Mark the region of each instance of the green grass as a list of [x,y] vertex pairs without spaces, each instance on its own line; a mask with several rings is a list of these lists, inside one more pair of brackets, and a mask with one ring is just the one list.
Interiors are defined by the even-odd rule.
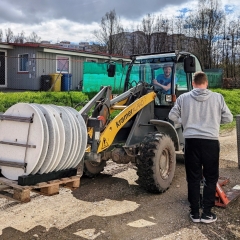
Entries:
[[[70,106],[77,109],[79,111],[81,107],[85,105],[87,101],[93,97],[97,93],[91,93],[85,94],[81,92],[77,91],[63,92],[32,92],[19,92],[9,93],[11,92],[4,93],[0,92],[0,112],[5,112],[8,108],[17,103],[22,102],[29,103],[50,104],[54,104],[60,106]],[[228,106],[234,117],[234,121],[232,123],[228,124],[221,125],[221,131],[230,130],[234,129],[236,126],[236,115],[240,115],[240,89],[232,89],[228,90],[219,88],[217,89],[211,89],[212,91],[217,92],[222,94]],[[111,118],[115,117],[118,112],[117,111],[112,114]]]
[[227,89],[229,90],[223,89],[218,88],[216,89],[211,89],[212,91],[217,92],[223,95],[224,98],[226,103],[230,110],[233,115],[234,119],[232,123],[221,125],[221,131],[230,130],[234,129],[236,126],[236,115],[239,115],[240,113],[240,89]]
[[[83,106],[88,99],[89,99],[87,95],[81,92],[76,92],[72,91],[74,92],[22,92],[6,93],[0,92],[0,112],[4,112],[10,107],[15,104],[20,102],[27,103],[51,104],[57,105],[60,106],[69,106],[74,107],[80,103],[83,102]],[[82,108],[80,104],[78,108]]]

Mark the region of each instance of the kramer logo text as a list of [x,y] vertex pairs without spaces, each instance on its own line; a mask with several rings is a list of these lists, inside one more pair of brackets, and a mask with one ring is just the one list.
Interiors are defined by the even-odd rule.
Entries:
[[118,128],[125,124],[128,120],[128,119],[132,117],[132,115],[136,114],[137,112],[145,106],[145,100],[143,99],[141,100],[131,109],[122,117],[116,122],[116,127]]

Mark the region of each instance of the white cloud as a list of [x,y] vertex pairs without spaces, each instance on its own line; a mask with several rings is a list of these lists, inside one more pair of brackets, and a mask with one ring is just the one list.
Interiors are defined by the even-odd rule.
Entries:
[[[43,40],[51,41],[54,43],[58,41],[67,40],[72,42],[89,41],[94,41],[93,31],[98,29],[102,17],[108,12],[115,9],[117,16],[119,16],[124,26],[124,28],[131,31],[137,28],[141,23],[142,18],[148,14],[161,15],[170,18],[178,16],[185,13],[189,8],[193,9],[197,9],[198,0],[191,1],[185,0],[171,0],[165,1],[151,0],[151,4],[146,5],[146,1],[142,0],[133,0],[129,1],[123,0],[73,0],[69,1],[63,0],[42,0],[36,3],[31,0],[26,0],[22,1],[16,0],[1,0],[0,5],[0,28],[3,32],[5,38],[5,29],[11,28],[15,36],[23,31],[27,37],[34,31]],[[228,5],[229,10],[234,11],[235,16],[240,16],[240,9],[239,0],[222,0],[222,5],[224,6]]]
[[45,22],[41,22],[41,24],[26,25],[11,23],[5,23],[0,25],[3,31],[3,35],[5,35],[5,29],[11,28],[11,29],[16,36],[19,32],[20,34],[23,29],[26,37],[30,35],[33,31],[43,40],[52,41],[52,43],[57,43],[55,42],[66,40],[77,43],[81,41],[90,41],[94,40],[93,31],[98,29],[99,26],[98,23],[84,24],[78,23],[65,19],[59,19],[57,20],[52,20]]

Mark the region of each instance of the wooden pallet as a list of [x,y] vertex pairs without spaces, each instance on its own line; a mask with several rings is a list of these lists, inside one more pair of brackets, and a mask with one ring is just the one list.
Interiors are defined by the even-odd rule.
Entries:
[[80,176],[74,176],[67,178],[63,178],[46,182],[42,182],[35,185],[27,186],[21,186],[17,184],[17,181],[10,180],[3,177],[0,177],[0,197],[2,197],[21,202],[28,202],[31,200],[30,195],[30,191],[35,192],[42,195],[49,196],[55,195],[59,193],[59,190],[60,186],[66,187],[72,189],[70,190],[74,190],[80,186]]

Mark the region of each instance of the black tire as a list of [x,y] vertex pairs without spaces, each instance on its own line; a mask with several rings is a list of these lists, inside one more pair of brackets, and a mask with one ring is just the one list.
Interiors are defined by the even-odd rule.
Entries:
[[101,161],[100,163],[91,161],[85,161],[84,164],[84,175],[89,177],[92,178],[96,176],[101,172],[103,171],[105,166],[106,166],[106,161]]
[[140,154],[137,160],[137,174],[139,177],[137,183],[142,187],[148,191],[154,193],[160,193],[164,192],[169,188],[171,183],[174,176],[176,165],[176,156],[175,151],[174,144],[171,138],[163,133],[151,133],[146,136],[140,146]]

